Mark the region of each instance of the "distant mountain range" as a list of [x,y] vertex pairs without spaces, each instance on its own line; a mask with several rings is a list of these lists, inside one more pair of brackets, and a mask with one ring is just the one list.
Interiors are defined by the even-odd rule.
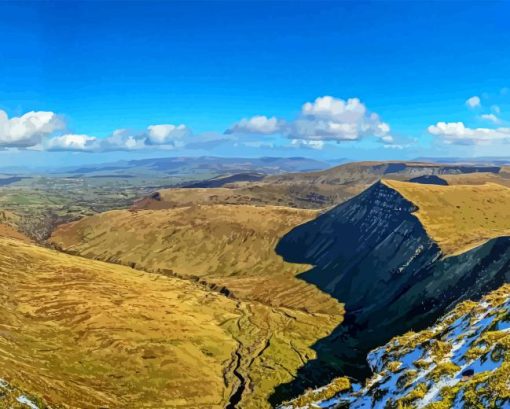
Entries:
[[327,162],[301,157],[291,157],[287,158],[277,157],[245,158],[199,157],[170,157],[166,158],[143,159],[104,164],[76,167],[59,170],[58,173],[78,174],[88,177],[93,175],[118,174],[128,173],[138,175],[138,174],[177,175],[208,174],[216,175],[230,173],[256,172],[266,174],[275,174],[289,172],[298,172],[324,169],[332,166]]

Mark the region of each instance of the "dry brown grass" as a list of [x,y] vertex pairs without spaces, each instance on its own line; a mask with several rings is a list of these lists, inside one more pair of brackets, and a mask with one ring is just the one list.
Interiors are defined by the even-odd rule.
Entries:
[[65,403],[72,407],[134,407],[167,407],[184,403],[186,398],[191,406],[220,407],[228,393],[222,379],[225,361],[229,361],[238,343],[222,326],[225,321],[237,319],[240,315],[233,301],[205,291],[185,281],[138,272],[125,267],[77,258],[13,240],[0,239],[0,308],[1,312],[0,351],[0,375],[9,381],[46,397],[50,402]]
[[0,238],[0,376],[23,389],[45,398],[48,402],[76,408],[128,408],[219,408],[224,406],[238,382],[232,373],[237,361],[234,351],[239,351],[242,357],[239,368],[248,383],[240,408],[269,408],[266,398],[277,384],[290,381],[300,365],[315,354],[309,347],[318,339],[327,335],[338,323],[340,317],[321,314],[311,315],[300,311],[269,307],[260,303],[236,301],[207,290],[192,282],[139,271],[124,267],[64,254],[11,239]]
[[484,243],[488,240],[496,237],[510,235],[510,189],[500,184],[488,183],[481,185],[465,185],[443,186],[418,184],[385,180],[385,184],[401,193],[404,197],[414,203],[420,209],[415,213],[431,238],[436,241],[446,255],[459,254]]
[[510,175],[506,172],[503,171],[498,174],[482,172],[468,174],[448,175],[441,175],[441,177],[447,181],[449,185],[481,185],[487,183],[492,183],[499,184],[505,186],[510,187]]
[[271,305],[327,313],[337,314],[339,310],[338,303],[312,286],[296,278],[296,274],[306,271],[310,266],[287,263],[273,251],[279,239],[292,228],[313,218],[319,213],[315,211],[272,206],[263,207],[244,205],[231,206],[223,205],[195,206],[154,211],[113,211],[93,216],[59,227],[52,236],[51,242],[60,248],[86,257],[116,262],[151,271],[171,270],[181,276],[200,276],[209,282],[228,287],[237,298],[255,300]]
[[227,327],[241,342],[242,361],[240,366],[248,382],[240,408],[263,408],[267,406],[267,398],[276,385],[290,381],[298,368],[315,355],[309,347],[316,341],[328,335],[343,319],[343,306],[327,294],[297,278],[296,274],[307,270],[310,266],[285,263],[274,251],[277,242],[290,229],[315,217],[316,211],[270,206],[263,207],[244,205],[204,205],[161,210],[129,211],[113,211],[89,217],[61,227],[54,232],[50,242],[67,251],[93,258],[129,265],[154,272],[172,272],[181,277],[197,277],[211,285],[227,287],[239,302],[242,318],[229,321]]
[[0,223],[0,237],[11,238],[19,240],[28,243],[32,241],[32,240],[22,233],[17,230],[13,227],[9,225]]

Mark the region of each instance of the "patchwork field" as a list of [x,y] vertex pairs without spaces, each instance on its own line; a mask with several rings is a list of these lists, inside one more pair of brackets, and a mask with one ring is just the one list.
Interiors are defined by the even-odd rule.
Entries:
[[453,255],[462,253],[496,237],[510,235],[510,188],[494,183],[487,183],[480,185],[460,185],[444,186],[416,184],[389,180],[384,180],[386,185],[396,190],[406,198],[417,206],[418,210],[415,214],[423,225],[429,235],[441,248],[446,255]]

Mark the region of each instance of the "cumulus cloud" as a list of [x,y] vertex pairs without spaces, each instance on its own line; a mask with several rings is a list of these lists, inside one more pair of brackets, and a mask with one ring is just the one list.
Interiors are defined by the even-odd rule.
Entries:
[[481,117],[483,119],[491,122],[495,124],[500,124],[501,122],[501,120],[494,114],[482,114]]
[[150,125],[147,129],[147,144],[152,145],[176,145],[176,143],[186,137],[191,135],[191,131],[184,125],[161,124],[159,125]]
[[323,149],[324,145],[324,141],[318,140],[310,140],[294,139],[291,141],[291,145],[295,147],[312,149],[319,150]]
[[9,118],[6,112],[0,110],[0,147],[13,147],[24,148],[34,146],[40,144],[45,137],[65,128],[65,122],[61,117],[52,112],[42,111],[31,111],[19,117]]
[[288,129],[288,136],[294,139],[324,141],[355,141],[368,136],[374,136],[384,143],[393,143],[393,139],[390,134],[390,126],[381,120],[378,114],[368,111],[367,107],[357,98],[351,98],[346,101],[329,96],[318,97],[314,102],[308,102],[303,105],[299,118],[294,121]]
[[463,122],[439,122],[428,127],[428,132],[431,134],[440,138],[445,142],[451,144],[463,145],[484,144],[488,144],[498,142],[510,142],[510,128],[498,128],[494,129],[488,128],[470,128],[465,126]]
[[476,96],[471,96],[473,97],[468,98],[465,103],[470,108],[474,108],[479,107],[481,106],[481,102],[480,97]]
[[[230,128],[227,133],[268,135],[275,134],[281,134],[289,138],[293,141],[332,141],[336,142],[347,141],[355,141],[368,136],[376,137],[381,143],[390,144],[394,142],[393,138],[390,134],[390,126],[381,120],[378,114],[369,111],[365,105],[357,98],[352,98],[344,100],[330,96],[317,97],[313,102],[307,102],[303,105],[297,118],[289,122],[274,117],[258,116],[247,119],[243,119]],[[316,142],[315,146],[323,146]],[[302,142],[295,142],[302,145]]]
[[157,147],[168,149],[172,149],[184,145],[183,139],[187,136],[191,135],[191,131],[183,125],[160,124],[162,125],[150,125],[145,131],[137,133],[126,129],[119,129],[114,131],[110,136],[103,138],[85,135],[68,134],[60,136],[56,136],[46,139],[42,145],[43,149],[51,151],[65,151],[98,152],[127,151],[138,150]]
[[74,134],[68,134],[60,136],[54,137],[45,142],[44,149],[50,151],[92,151],[97,141],[97,138],[86,135]]
[[275,117],[270,117],[260,115],[249,118],[243,118],[224,133],[229,134],[261,134],[268,135],[278,133],[283,130],[285,125],[284,121],[280,120]]

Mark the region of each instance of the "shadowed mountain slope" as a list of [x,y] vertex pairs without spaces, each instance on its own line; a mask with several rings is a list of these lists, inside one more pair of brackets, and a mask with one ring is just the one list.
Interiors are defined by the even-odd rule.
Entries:
[[444,179],[436,175],[425,175],[409,179],[409,182],[424,184],[447,185],[448,185],[448,182]]
[[[319,341],[314,347],[319,358],[306,364],[292,383],[278,387],[273,397],[273,402],[278,402],[319,383],[323,380],[343,373],[361,378],[369,373],[363,357],[369,350],[388,341],[392,337],[412,329],[420,329],[430,324],[450,306],[466,298],[476,298],[510,280],[510,238],[504,237],[491,239],[482,245],[459,255],[444,258],[440,247],[427,233],[426,228],[414,214],[419,209],[399,191],[380,181],[358,196],[311,221],[295,228],[281,240],[276,250],[288,262],[312,264],[316,266],[299,276],[345,303],[346,315],[343,323],[328,337]],[[430,186],[407,183],[411,185],[426,188]],[[449,212],[443,206],[442,212]]]
[[330,407],[349,407],[353,409],[414,408],[420,409],[510,408],[510,291],[510,285],[505,285],[484,297],[480,302],[464,301],[430,327],[418,333],[409,332],[393,339],[388,343],[370,352],[368,361],[374,373],[363,386],[353,387],[349,392],[349,381],[341,379],[330,385],[307,393],[279,409]]

